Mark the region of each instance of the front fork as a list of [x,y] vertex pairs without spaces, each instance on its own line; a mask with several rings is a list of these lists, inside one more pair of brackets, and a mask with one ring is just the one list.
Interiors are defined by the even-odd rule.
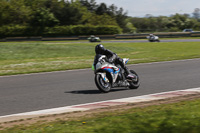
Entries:
[[106,78],[106,73],[96,73],[99,74],[102,78],[107,84],[109,81],[107,77]]

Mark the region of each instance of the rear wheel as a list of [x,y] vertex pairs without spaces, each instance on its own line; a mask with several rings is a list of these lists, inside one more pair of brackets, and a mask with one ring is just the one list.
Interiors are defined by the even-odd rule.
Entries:
[[131,80],[128,81],[130,85],[129,88],[132,89],[136,89],[140,86],[140,82],[138,74],[134,71],[132,70],[130,70],[131,73],[137,77],[133,79],[130,81]]
[[95,77],[95,83],[98,89],[102,92],[106,93],[110,91],[111,89],[111,83],[110,82],[106,82],[102,77],[100,74],[96,74]]

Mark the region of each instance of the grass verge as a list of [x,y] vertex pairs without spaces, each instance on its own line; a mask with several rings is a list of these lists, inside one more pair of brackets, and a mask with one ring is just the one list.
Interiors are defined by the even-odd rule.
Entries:
[[[58,42],[52,43],[44,42],[0,42],[0,76],[4,75],[8,75],[30,73],[43,72],[64,70],[85,68],[89,68],[92,65],[95,52],[94,53],[94,48],[97,43],[74,43],[66,42],[68,43]],[[122,58],[130,58],[129,64],[136,63],[153,62],[160,61],[179,60],[183,59],[200,58],[200,47],[199,42],[169,42],[151,43],[145,42],[147,43],[102,43],[106,48],[111,50],[118,54]]]
[[132,108],[121,111],[117,110],[107,112],[103,112],[90,115],[90,117],[79,117],[78,119],[66,120],[62,119],[58,119],[52,122],[38,122],[34,124],[29,126],[21,125],[6,129],[0,130],[0,133],[6,133],[4,132],[15,133],[39,133],[43,132],[48,133],[52,132],[53,133],[96,133],[145,133],[199,133],[200,129],[200,114],[199,110],[200,106],[200,99],[194,99],[196,100],[177,102],[179,103],[171,103],[158,105],[135,107],[137,108]]

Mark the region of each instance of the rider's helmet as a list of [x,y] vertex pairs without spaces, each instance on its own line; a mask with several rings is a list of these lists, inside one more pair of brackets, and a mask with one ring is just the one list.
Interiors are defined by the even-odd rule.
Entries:
[[106,50],[102,44],[98,44],[97,46],[96,44],[95,50],[96,54],[103,54],[105,50]]
[[151,36],[153,36],[153,34],[148,35]]

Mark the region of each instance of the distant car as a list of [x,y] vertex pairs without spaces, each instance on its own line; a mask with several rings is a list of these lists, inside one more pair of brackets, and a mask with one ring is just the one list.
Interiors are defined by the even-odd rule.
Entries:
[[87,39],[91,42],[101,42],[101,41],[99,37],[94,37],[96,36],[92,35]]
[[191,29],[184,29],[183,32],[193,32],[193,30]]

